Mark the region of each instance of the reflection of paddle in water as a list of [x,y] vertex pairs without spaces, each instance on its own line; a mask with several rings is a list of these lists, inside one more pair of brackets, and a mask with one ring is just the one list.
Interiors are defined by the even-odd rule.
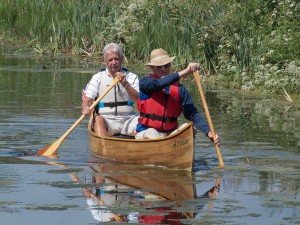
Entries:
[[[216,185],[212,188],[206,193],[208,198],[212,198],[215,199],[219,192],[220,188],[220,178],[217,178],[215,184]],[[213,203],[211,201],[208,206],[208,209],[211,209],[213,207]]]

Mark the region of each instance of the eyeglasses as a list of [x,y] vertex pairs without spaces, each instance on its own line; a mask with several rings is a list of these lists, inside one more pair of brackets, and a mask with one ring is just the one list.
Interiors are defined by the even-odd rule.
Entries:
[[167,68],[169,68],[171,65],[171,63],[166,64],[161,66],[156,66],[157,69],[161,69],[162,67]]

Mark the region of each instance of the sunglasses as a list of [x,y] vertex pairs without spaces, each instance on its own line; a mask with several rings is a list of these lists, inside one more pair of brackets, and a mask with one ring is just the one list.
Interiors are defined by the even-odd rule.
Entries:
[[169,68],[171,65],[171,63],[166,64],[161,66],[156,66],[157,69],[161,69],[162,67],[167,68]]

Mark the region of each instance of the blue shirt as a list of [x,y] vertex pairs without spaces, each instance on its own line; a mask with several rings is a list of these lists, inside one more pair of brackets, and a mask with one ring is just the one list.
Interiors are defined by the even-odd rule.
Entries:
[[[182,108],[183,114],[186,119],[193,122],[195,127],[203,132],[206,136],[210,130],[208,124],[198,111],[194,105],[193,101],[188,91],[185,86],[179,84],[179,93],[180,101]],[[139,97],[141,100],[145,100],[151,97],[152,93],[161,89],[166,88],[180,80],[179,79],[179,73],[175,73],[163,77],[159,79],[156,79],[149,76],[142,78],[139,83]],[[149,128],[139,123],[137,126],[137,130],[138,132]]]

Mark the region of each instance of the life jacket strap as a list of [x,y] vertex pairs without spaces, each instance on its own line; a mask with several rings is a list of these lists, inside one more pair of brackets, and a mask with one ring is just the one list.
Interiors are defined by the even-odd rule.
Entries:
[[100,108],[109,107],[111,108],[119,106],[133,106],[133,101],[131,100],[127,100],[129,101],[117,102],[99,102],[98,107]]
[[153,120],[157,120],[163,122],[177,122],[177,118],[175,117],[170,117],[166,118],[159,116],[155,114],[147,114],[140,112],[140,116],[146,118]]

